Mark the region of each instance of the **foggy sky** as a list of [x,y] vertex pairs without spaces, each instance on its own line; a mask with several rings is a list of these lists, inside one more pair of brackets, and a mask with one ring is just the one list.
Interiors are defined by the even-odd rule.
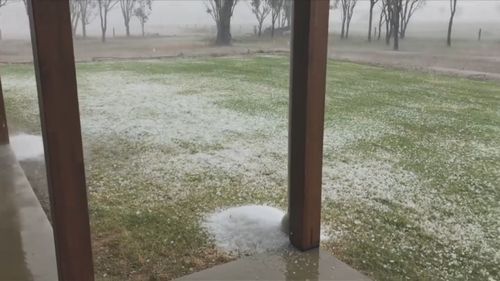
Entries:
[[[204,0],[155,0],[153,4],[153,11],[146,27],[149,32],[169,33],[163,29],[159,30],[159,26],[192,25],[213,25],[212,19],[206,12]],[[455,23],[459,25],[473,24],[479,22],[487,24],[500,33],[500,0],[459,0]],[[11,39],[28,38],[29,33],[27,16],[22,1],[11,0],[12,2],[6,6],[0,8],[0,26],[4,39]],[[441,28],[445,27],[449,17],[449,0],[427,0],[425,6],[416,12],[411,25],[423,24],[432,22]],[[251,13],[248,1],[241,1],[237,5],[233,19],[233,26],[244,25],[255,26],[255,16]],[[352,31],[364,27],[367,21],[369,4],[367,0],[359,0],[355,10]],[[124,32],[122,17],[118,6],[110,13],[109,29],[116,28],[116,32],[120,34]],[[87,29],[91,37],[100,35],[99,20],[97,15]],[[335,10],[331,16],[331,24],[338,23],[340,19],[340,10]],[[133,19],[131,25],[132,33],[139,33],[139,25],[137,19]],[[374,17],[378,17],[378,9],[376,9]]]

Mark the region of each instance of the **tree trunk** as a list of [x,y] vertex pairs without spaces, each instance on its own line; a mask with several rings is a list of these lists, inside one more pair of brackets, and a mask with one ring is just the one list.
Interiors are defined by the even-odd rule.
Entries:
[[451,38],[453,22],[456,9],[457,0],[450,0],[450,6],[451,14],[449,22],[447,37],[447,46],[450,47],[451,47]]
[[368,41],[371,42],[372,40],[372,28],[373,12],[374,4],[373,0],[370,0],[370,4],[369,19],[368,36]]
[[260,21],[258,25],[258,37],[260,38],[262,34],[262,31],[263,21]]
[[145,27],[145,22],[142,18],[141,21],[142,38],[143,37],[145,37],[145,30],[144,25]]
[[220,14],[219,22],[217,24],[217,32],[216,45],[230,45],[232,40],[230,23],[232,14],[232,8],[234,4],[234,1],[228,0],[229,1],[224,1],[224,5],[221,7]]
[[350,21],[352,20],[350,19],[351,18],[347,19],[346,26],[345,38],[348,39],[349,35]]
[[399,49],[399,32],[400,22],[399,24],[400,16],[400,11],[401,7],[400,2],[402,0],[395,0],[395,4],[393,13],[394,21],[393,19],[394,28],[393,26],[394,44],[393,49],[396,51],[400,50]]
[[390,20],[386,21],[386,35],[385,37],[386,45],[390,45],[390,39],[392,35],[392,25],[390,21],[388,21]]
[[85,19],[82,15],[81,19],[82,29],[82,37],[85,38],[86,38],[87,34],[86,33],[86,24]]
[[105,43],[106,39],[107,23],[107,13],[103,14],[105,15],[101,15],[101,28],[102,34],[101,39],[102,43]]
[[73,21],[72,26],[73,36],[76,37],[76,35],[78,27],[79,19],[79,15],[76,15],[74,20]]
[[99,14],[101,31],[101,39],[102,43],[105,43],[106,41],[107,21],[108,9],[106,6],[103,6],[104,3],[103,2],[99,2],[99,7],[98,5],[99,10]]
[[275,21],[272,22],[271,33],[271,38],[274,38],[275,28]]
[[345,38],[345,30],[346,20],[345,15],[342,19],[342,23],[341,34],[341,38]]
[[401,30],[400,35],[400,39],[404,39],[406,35],[407,22],[406,22],[402,20],[401,19],[401,23],[400,30]]
[[281,28],[282,27],[281,22],[280,18],[281,20],[281,12],[282,11],[278,12],[277,18],[278,24],[278,28]]
[[290,5],[286,14],[286,24],[289,29],[291,26],[291,22],[292,4],[288,4]]
[[451,40],[452,30],[454,14],[453,12],[450,18],[447,35],[447,46],[450,47],[451,47]]
[[126,32],[126,36],[129,37],[130,37],[130,30],[129,21],[126,20],[125,22]]
[[382,11],[379,19],[378,27],[378,31],[377,40],[380,40],[381,38],[382,22],[382,14],[383,16]]
[[221,23],[218,26],[216,42],[217,45],[230,45],[231,43],[231,39],[230,26],[230,22],[226,20],[221,19]]

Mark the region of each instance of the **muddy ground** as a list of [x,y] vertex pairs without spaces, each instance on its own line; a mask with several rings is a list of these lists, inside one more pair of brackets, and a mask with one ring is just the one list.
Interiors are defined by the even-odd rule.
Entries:
[[[451,49],[446,47],[441,39],[407,38],[402,41],[400,51],[393,51],[391,47],[386,45],[383,39],[369,43],[363,38],[352,38],[345,40],[330,36],[329,57],[342,60],[406,69],[414,69],[456,75],[476,79],[491,79],[500,80],[500,41],[456,41]],[[251,53],[270,52],[289,52],[289,37],[283,37],[272,40],[268,39],[260,40],[248,37],[236,38],[232,47],[218,47],[213,45],[208,37],[202,34],[189,34],[181,36],[158,37],[142,38],[138,37],[128,38],[112,38],[103,44],[98,38],[82,39],[75,40],[75,52],[76,60],[80,62],[105,60],[159,58],[186,56],[210,56],[243,55]],[[32,54],[30,42],[17,40],[2,40],[0,44],[0,63],[27,63],[32,61]]]

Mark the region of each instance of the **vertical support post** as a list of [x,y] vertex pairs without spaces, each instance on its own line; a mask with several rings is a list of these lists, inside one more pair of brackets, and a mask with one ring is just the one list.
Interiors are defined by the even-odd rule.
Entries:
[[94,276],[85,177],[77,88],[69,4],[69,0],[29,0],[30,23],[42,129],[52,218],[56,252],[59,280],[84,281],[93,281]]
[[290,89],[289,158],[289,218],[290,242],[297,248],[303,251],[318,247],[320,242],[322,166],[324,118],[328,37],[329,15],[329,0],[311,0],[307,1],[294,1],[292,40]]
[[7,144],[9,143],[9,136],[7,123],[6,114],[6,110],[3,95],[1,79],[0,77],[0,145]]

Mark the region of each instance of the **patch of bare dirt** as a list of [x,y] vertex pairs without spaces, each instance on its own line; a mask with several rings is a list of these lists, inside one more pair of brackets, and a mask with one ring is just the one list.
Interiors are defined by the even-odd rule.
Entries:
[[386,51],[377,50],[373,51],[339,50],[332,47],[329,54],[330,58],[338,59],[352,62],[385,66],[401,69],[407,69],[440,73],[481,80],[500,80],[500,56],[466,56],[452,53],[450,54],[436,54],[428,52]]
[[[443,46],[442,42],[430,39],[406,39],[402,43],[401,51],[392,51],[390,47],[379,41],[368,43],[359,38],[340,40],[331,36],[330,41],[329,57],[358,63],[371,64],[396,68],[435,72],[448,74],[475,79],[483,79],[500,80],[500,42],[459,42],[452,48],[447,48]],[[233,46],[224,47],[214,46],[205,35],[186,35],[182,36],[111,38],[105,43],[96,38],[74,40],[75,54],[77,62],[129,59],[148,59],[173,57],[222,56],[242,55],[260,53],[289,52],[289,38],[284,37],[273,40],[259,40],[248,38],[236,39]],[[0,44],[0,63],[32,63],[32,54],[30,42],[15,40],[2,40]]]

